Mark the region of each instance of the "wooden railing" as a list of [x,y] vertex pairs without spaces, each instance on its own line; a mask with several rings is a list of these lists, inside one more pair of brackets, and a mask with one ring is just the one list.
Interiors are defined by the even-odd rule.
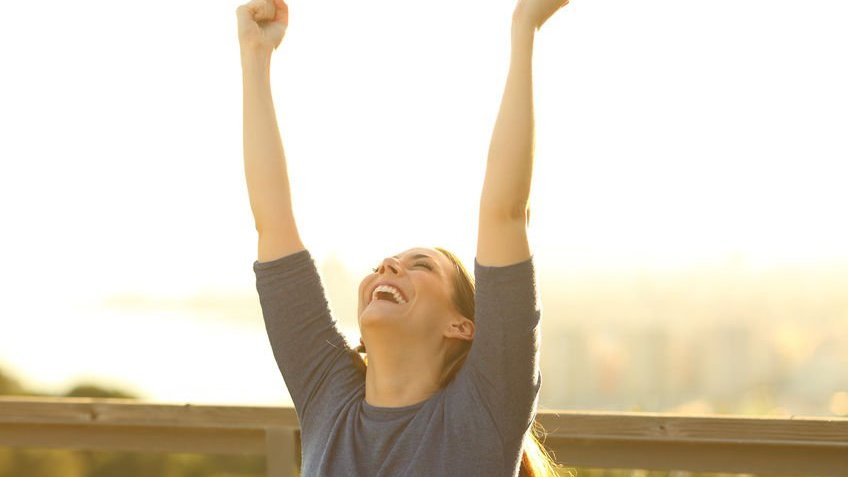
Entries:
[[[556,411],[540,411],[538,419],[548,433],[545,445],[556,454],[557,461],[569,467],[620,468],[824,476],[848,477],[848,419],[804,417],[785,418],[724,416],[684,416],[665,414]],[[293,408],[145,404],[133,400],[68,398],[0,397],[0,446],[78,449],[266,455],[268,477],[297,476],[300,455],[298,419]]]

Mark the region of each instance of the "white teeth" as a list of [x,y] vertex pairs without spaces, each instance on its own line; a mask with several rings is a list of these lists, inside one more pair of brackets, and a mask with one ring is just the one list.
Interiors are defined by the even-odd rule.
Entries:
[[372,302],[376,297],[378,292],[385,292],[392,293],[396,300],[400,304],[405,304],[406,302],[396,288],[388,285],[381,285],[376,287],[372,295]]

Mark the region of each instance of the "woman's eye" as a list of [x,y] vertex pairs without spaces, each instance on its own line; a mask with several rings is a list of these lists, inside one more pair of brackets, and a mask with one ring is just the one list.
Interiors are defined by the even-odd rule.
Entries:
[[[421,266],[427,268],[428,270],[432,270],[432,267],[429,265],[425,263],[418,263],[413,266]],[[378,273],[379,267],[375,267],[370,270],[374,273]]]

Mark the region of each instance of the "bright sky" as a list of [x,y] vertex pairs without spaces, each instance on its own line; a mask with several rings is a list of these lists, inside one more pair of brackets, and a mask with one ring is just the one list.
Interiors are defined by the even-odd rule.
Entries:
[[[200,294],[255,298],[253,267],[257,246],[243,173],[241,78],[234,3],[147,2],[69,2],[9,2],[0,16],[0,159],[0,204],[3,220],[0,275],[6,292],[0,312],[0,362],[46,389],[89,375],[149,388],[168,374],[172,386],[154,398],[201,401],[214,389],[216,401],[272,401],[282,380],[244,395],[222,395],[215,386],[222,369],[241,375],[233,355],[257,365],[256,377],[275,373],[268,349],[255,349],[257,331],[213,321],[201,337],[184,319],[116,312],[103,305],[113,296],[132,294],[168,299]],[[848,4],[829,1],[651,2],[573,0],[536,34],[534,61],[536,147],[530,240],[543,270],[678,267],[742,255],[753,265],[847,259],[848,81],[844,45],[848,44]],[[393,0],[366,2],[290,0],[290,29],[272,61],[272,87],[292,182],[295,211],[303,240],[319,260],[332,255],[362,274],[380,258],[416,245],[444,245],[472,264],[476,238],[476,211],[489,141],[500,102],[509,61],[509,19],[515,0],[437,0],[425,4]],[[189,373],[197,377],[194,387],[179,387]]]

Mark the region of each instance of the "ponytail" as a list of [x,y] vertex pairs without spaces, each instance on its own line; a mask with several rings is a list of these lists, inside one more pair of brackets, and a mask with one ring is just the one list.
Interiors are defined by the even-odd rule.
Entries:
[[[541,441],[538,440],[537,433],[542,436],[546,435],[544,429],[538,421],[534,420],[531,426],[525,434],[522,446],[522,455],[518,477],[556,477],[560,476],[559,470],[564,468],[561,464],[557,464],[553,455],[549,453]],[[571,472],[566,470],[564,475],[572,477],[576,477]]]

